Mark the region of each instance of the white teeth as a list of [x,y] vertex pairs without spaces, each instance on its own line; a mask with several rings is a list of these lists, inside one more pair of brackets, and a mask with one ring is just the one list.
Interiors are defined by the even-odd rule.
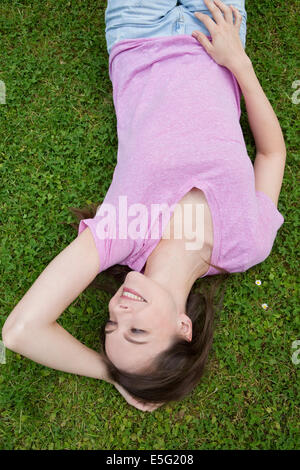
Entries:
[[144,299],[129,292],[123,291],[122,295],[126,297],[133,298],[139,300],[144,301]]

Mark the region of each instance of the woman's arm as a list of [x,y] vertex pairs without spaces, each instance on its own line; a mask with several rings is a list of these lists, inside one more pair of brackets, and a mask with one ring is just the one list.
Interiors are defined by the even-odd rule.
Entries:
[[[239,31],[242,20],[242,16],[236,8],[230,7],[219,0],[212,2],[205,0],[206,5],[213,15],[213,19],[203,13],[195,12],[195,16],[204,23],[211,35],[212,43],[203,33],[195,31],[193,34],[205,49],[208,54],[219,64],[229,69],[236,78],[244,97],[249,122],[256,146],[256,157],[254,162],[255,188],[267,194],[273,201],[277,205],[284,172],[286,157],[286,148],[281,128],[275,113],[257,78],[251,61],[244,49],[239,36]],[[233,24],[233,14],[235,19]]]
[[283,178],[286,160],[286,149],[284,139],[279,122],[273,109],[260,84],[249,57],[247,61],[242,58],[233,64],[230,69],[235,76],[238,82],[244,97],[250,127],[255,141],[256,149],[256,156],[254,161],[255,189],[267,194],[277,206]]
[[104,380],[113,384],[129,404],[143,411],[153,411],[161,405],[149,403],[144,405],[138,401],[119,385],[110,380],[100,354],[82,344],[56,322],[62,313],[74,300],[92,281],[100,271],[99,256],[90,229],[86,228],[78,237],[57,256],[50,263],[37,279],[8,317],[2,329],[2,337],[6,347],[38,363],[58,370]]
[[106,370],[100,354],[82,344],[56,322],[63,312],[92,281],[100,271],[98,254],[91,231],[87,228],[68,246],[58,255],[49,264],[9,315],[2,329],[3,340],[6,347],[36,362],[55,369],[63,371],[109,381],[106,375]]
[[265,155],[270,155],[278,153],[285,154],[285,143],[279,122],[273,109],[267,97],[264,92],[256,75],[250,58],[245,53],[245,57],[237,57],[234,62],[230,65],[230,70],[235,76],[243,94],[247,111],[248,119],[255,142],[256,148],[256,152]]
[[[212,38],[212,42],[202,33],[195,31],[193,34],[198,40],[208,53],[218,64],[226,67],[234,74],[238,82],[245,100],[249,122],[255,141],[257,152],[264,155],[269,155],[277,153],[284,153],[285,149],[284,141],[280,126],[272,107],[265,94],[257,78],[250,59],[243,48],[239,35],[240,26],[242,21],[242,16],[236,8],[231,8],[219,0],[212,2],[205,0],[206,5],[213,15],[214,20],[207,15],[195,11],[195,16],[204,23],[210,33]],[[233,14],[235,18],[235,23],[233,23]]]

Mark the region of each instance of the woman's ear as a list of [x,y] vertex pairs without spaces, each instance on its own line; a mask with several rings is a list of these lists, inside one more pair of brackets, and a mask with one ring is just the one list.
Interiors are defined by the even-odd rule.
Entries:
[[185,339],[190,342],[192,339],[192,322],[190,318],[184,313],[183,313],[179,315],[178,325],[179,323],[179,334],[185,338],[183,339]]

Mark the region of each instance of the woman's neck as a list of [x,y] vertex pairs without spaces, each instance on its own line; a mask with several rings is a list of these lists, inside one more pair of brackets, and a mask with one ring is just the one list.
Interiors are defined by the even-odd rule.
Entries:
[[148,258],[146,264],[145,269],[143,274],[158,283],[170,292],[175,301],[180,313],[185,311],[186,301],[192,287],[196,280],[201,276],[207,272],[209,266],[199,255],[198,251],[190,251],[185,249],[185,240],[161,240]]

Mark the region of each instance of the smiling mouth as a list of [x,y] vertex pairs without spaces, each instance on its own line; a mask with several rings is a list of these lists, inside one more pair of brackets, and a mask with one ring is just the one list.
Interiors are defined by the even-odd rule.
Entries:
[[125,298],[141,302],[146,302],[146,300],[135,291],[133,289],[125,288],[124,286],[122,293],[121,298]]

